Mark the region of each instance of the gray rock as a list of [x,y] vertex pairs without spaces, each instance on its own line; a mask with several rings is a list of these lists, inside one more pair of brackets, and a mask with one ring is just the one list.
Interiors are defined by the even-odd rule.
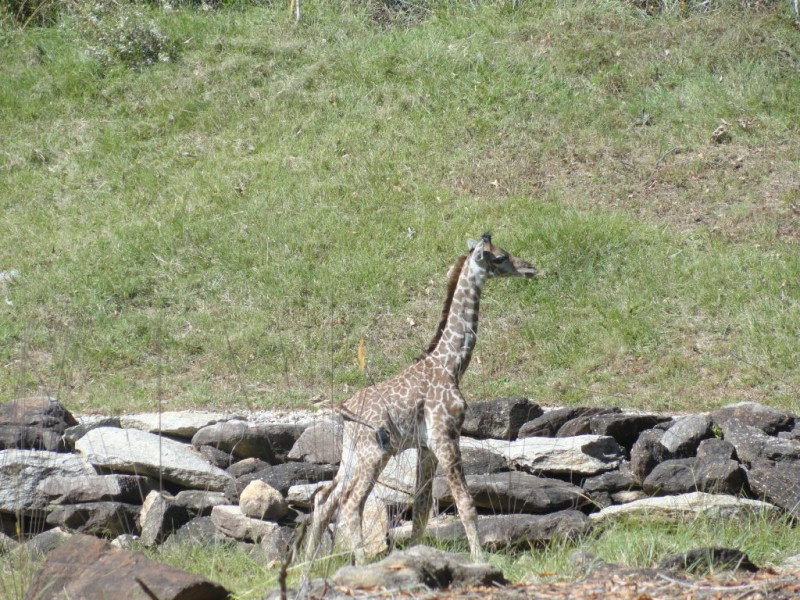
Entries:
[[55,528],[42,532],[28,539],[21,547],[27,553],[33,557],[41,557],[62,546],[74,535],[59,527]]
[[592,475],[616,468],[620,464],[625,452],[613,438],[605,436],[589,435],[569,438],[528,437],[509,442],[498,440],[473,440],[469,438],[461,438],[461,448],[482,448],[500,454],[513,466],[535,473],[545,473],[580,475]]
[[746,475],[750,488],[755,495],[784,509],[796,517],[800,517],[800,461],[785,461],[781,462],[763,461],[758,461],[749,468]]
[[631,472],[634,478],[637,482],[642,483],[650,472],[662,461],[672,458],[670,454],[660,442],[665,432],[659,429],[651,429],[642,432],[637,440],[633,445],[630,451],[630,458]]
[[120,417],[120,424],[122,428],[137,429],[151,433],[162,433],[166,435],[190,440],[199,429],[215,423],[235,418],[228,414],[208,411],[190,410],[192,411],[167,411],[124,415]]
[[[257,458],[246,458],[232,464],[225,470],[235,479],[271,466],[269,463]],[[205,448],[209,446],[203,446],[200,448]]]
[[56,506],[47,516],[46,521],[50,526],[58,526],[69,531],[97,535],[112,538],[125,533],[138,533],[137,519],[140,511],[140,505],[109,501],[104,502],[92,502],[77,504],[69,504]]
[[734,418],[722,422],[720,426],[725,440],[729,441],[733,445],[740,460],[746,465],[763,460],[800,460],[800,443],[790,440],[782,439],[766,434],[759,428],[747,425]]
[[91,430],[102,427],[107,427],[120,428],[120,417],[116,416],[107,416],[93,417],[80,417],[77,425],[68,428],[64,433],[64,437],[70,447],[74,448],[75,442]]
[[394,552],[379,562],[363,567],[342,567],[331,577],[331,581],[336,585],[351,589],[366,589],[384,588],[388,590],[399,590],[422,586],[434,589],[455,588],[470,586],[487,586],[506,583],[501,571],[487,564],[474,564],[456,555],[424,546],[416,546],[407,550]]
[[672,419],[667,416],[653,413],[649,414],[640,414],[625,413],[621,414],[604,414],[595,416],[591,420],[591,434],[613,437],[618,443],[626,448],[630,449],[642,431],[653,428],[656,424],[667,422]]
[[220,532],[237,540],[258,542],[265,537],[275,535],[281,527],[277,523],[248,517],[242,512],[239,506],[233,505],[223,505],[212,508],[211,520]]
[[194,516],[206,516],[210,514],[214,506],[226,504],[228,503],[224,493],[199,490],[183,490],[174,496],[174,503],[179,506],[184,507],[188,512]]
[[165,548],[174,545],[184,545],[207,546],[209,547],[227,545],[235,542],[234,538],[226,535],[218,529],[211,518],[207,516],[195,518],[183,525],[170,535],[167,538],[164,543]]
[[712,458],[718,460],[728,460],[737,458],[734,446],[728,441],[717,438],[709,438],[701,441],[697,448],[697,458],[701,459]]
[[610,413],[617,413],[621,412],[619,408],[571,407],[563,407],[546,411],[540,416],[522,425],[519,430],[518,435],[519,438],[530,437],[555,437],[557,433],[566,422],[579,417]]
[[76,442],[76,449],[84,455],[94,465],[119,471],[159,477],[186,487],[216,491],[224,489],[225,485],[232,480],[230,475],[206,462],[189,446],[164,437],[134,429],[98,428],[90,431]]
[[756,572],[760,569],[749,559],[745,553],[737,549],[727,548],[706,547],[693,549],[682,553],[670,555],[661,561],[658,568],[668,570],[683,570],[693,573],[709,573],[724,570]]
[[196,447],[209,445],[240,458],[259,458],[271,464],[282,462],[307,426],[298,424],[266,424],[252,423],[240,420],[231,420],[203,427],[192,437],[192,444]]
[[36,515],[47,506],[47,499],[37,492],[37,486],[45,479],[52,476],[61,476],[74,477],[93,476],[97,473],[86,460],[78,456],[39,450],[20,450],[13,449],[0,451],[0,512],[25,515]]
[[261,539],[254,553],[254,555],[268,563],[281,562],[285,560],[289,551],[294,538],[294,529],[290,527],[281,527],[272,535]]
[[[491,551],[495,551],[507,548],[536,547],[555,539],[562,541],[574,538],[586,532],[588,528],[588,519],[582,512],[575,510],[564,510],[542,515],[523,514],[479,516],[477,523],[482,546]],[[434,519],[426,530],[426,536],[445,542],[466,541],[466,536],[462,522],[458,518]],[[395,530],[392,537],[396,542],[403,541],[410,536],[410,526],[403,530]]]
[[527,422],[542,415],[543,411],[538,404],[532,403],[525,397],[514,397],[512,398],[502,398],[468,404],[464,422],[462,428],[462,434],[478,439],[485,439],[490,438],[508,440],[516,439],[521,426]]
[[77,534],[69,542],[49,553],[43,567],[32,577],[25,600],[63,600],[67,599],[100,600],[123,597],[129,600],[177,600],[190,598],[194,600],[229,600],[231,594],[221,586],[203,578],[148,559],[143,554],[114,548],[110,543],[93,537]]
[[111,475],[96,475],[79,477],[69,476],[50,476],[40,482],[37,486],[37,491],[48,499],[51,504],[74,504],[88,502],[113,501],[128,503],[141,503],[150,491],[156,488],[158,483],[152,479],[142,476],[113,474]]
[[32,397],[0,403],[0,449],[29,449],[59,452],[67,451],[68,447],[63,437],[67,428],[78,424],[72,414],[58,401],[49,397]]
[[130,550],[136,547],[140,538],[136,535],[132,534],[122,534],[114,538],[110,542],[113,547],[125,550]]
[[699,459],[695,457],[686,459],[674,459],[665,461],[656,466],[644,481],[643,486],[644,491],[651,494],[679,494],[697,491],[735,495],[741,493],[744,477],[738,462],[730,459]]
[[323,420],[306,429],[299,437],[288,454],[287,459],[320,464],[339,464],[342,452],[343,425],[340,421],[330,420]]
[[601,522],[607,519],[620,516],[637,514],[652,518],[685,519],[692,516],[703,515],[728,518],[758,514],[778,515],[777,508],[773,505],[762,501],[740,498],[725,494],[712,494],[701,492],[693,492],[685,494],[647,498],[624,504],[610,506],[589,515],[589,520],[593,522]]
[[267,467],[247,474],[237,479],[234,484],[225,489],[226,495],[229,499],[237,501],[242,490],[253,480],[261,480],[277,490],[285,496],[291,486],[329,480],[333,477],[338,468],[332,465],[320,465],[309,463],[291,462]]
[[635,479],[630,468],[620,468],[620,469],[607,472],[584,480],[581,486],[586,492],[597,492],[601,491],[610,492],[624,491],[640,487]]
[[560,438],[591,434],[591,424],[592,416],[578,416],[568,421],[561,426],[555,436]]
[[[506,472],[510,470],[507,462],[504,457],[487,449],[467,447],[462,449],[462,464],[464,475],[481,475]],[[443,475],[441,465],[437,465],[436,475],[439,476]]]
[[[487,475],[472,475],[466,477],[467,485],[476,507],[504,513],[544,513],[582,506],[588,502],[583,490],[579,487],[560,480],[534,476],[520,471]],[[444,478],[435,478],[433,484],[433,496],[442,506],[451,506],[454,502],[451,491]]]
[[0,532],[0,557],[15,550],[19,545],[17,541],[4,533]]
[[146,546],[153,546],[162,542],[169,535],[191,520],[193,516],[187,508],[178,504],[173,496],[165,492],[152,491],[146,498],[141,509],[140,523],[141,527],[140,542]]
[[202,445],[197,449],[200,455],[212,465],[222,469],[227,469],[237,462],[238,458],[228,453],[209,445]]
[[687,415],[678,419],[664,433],[660,441],[670,455],[677,457],[687,457],[694,455],[700,441],[711,436],[711,418],[708,414]]
[[789,431],[794,425],[794,417],[786,412],[753,402],[743,402],[737,404],[729,405],[719,409],[712,414],[713,421],[721,427],[725,423],[732,420],[738,421],[744,425],[754,427],[769,435],[774,435],[781,431]]

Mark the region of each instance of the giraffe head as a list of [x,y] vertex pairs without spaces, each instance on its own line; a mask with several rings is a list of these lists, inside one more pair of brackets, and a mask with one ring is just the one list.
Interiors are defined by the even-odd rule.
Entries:
[[482,267],[486,269],[488,277],[507,277],[514,276],[531,277],[536,275],[537,269],[527,262],[514,256],[492,243],[490,234],[484,233],[478,241],[468,239],[468,246],[473,260]]

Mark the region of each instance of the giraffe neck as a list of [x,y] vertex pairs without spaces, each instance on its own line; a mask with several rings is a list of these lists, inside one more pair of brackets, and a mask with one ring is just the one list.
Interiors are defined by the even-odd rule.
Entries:
[[458,382],[468,367],[477,338],[477,334],[480,298],[483,284],[486,278],[486,270],[473,261],[469,255],[461,270],[449,306],[449,311],[440,338],[431,353],[432,357],[440,361],[451,376]]

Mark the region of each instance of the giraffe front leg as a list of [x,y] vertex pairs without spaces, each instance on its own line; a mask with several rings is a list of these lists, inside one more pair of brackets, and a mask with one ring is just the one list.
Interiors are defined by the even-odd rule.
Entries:
[[443,472],[453,495],[459,515],[465,530],[470,549],[471,559],[476,562],[484,560],[477,524],[477,514],[472,497],[469,492],[463,472],[462,459],[458,442],[458,434],[449,431],[431,438],[429,443],[442,467]]
[[427,523],[429,519],[432,501],[432,483],[437,463],[435,454],[431,450],[421,447],[418,452],[416,489],[413,506],[411,545],[417,545],[424,534]]

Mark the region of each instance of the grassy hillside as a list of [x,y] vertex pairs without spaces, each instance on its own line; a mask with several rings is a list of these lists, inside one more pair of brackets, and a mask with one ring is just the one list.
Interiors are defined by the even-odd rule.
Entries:
[[233,407],[306,404],[322,398],[340,400],[367,381],[354,360],[358,338],[365,337],[370,375],[377,380],[401,370],[427,342],[437,321],[448,266],[466,247],[466,239],[490,230],[497,243],[547,272],[536,282],[492,281],[486,289],[477,354],[463,389],[469,399],[521,393],[540,403],[620,405],[667,410],[710,408],[724,402],[750,398],[800,412],[800,33],[783,4],[771,11],[741,10],[739,2],[716,2],[714,10],[646,14],[627,1],[427,3],[397,10],[368,3],[304,2],[304,21],[294,25],[285,6],[239,5],[213,11],[105,5],[107,10],[78,8],[48,27],[20,27],[3,18],[0,36],[0,272],[18,271],[13,283],[0,283],[0,400],[40,392],[56,394],[73,410],[111,412],[192,406]]

